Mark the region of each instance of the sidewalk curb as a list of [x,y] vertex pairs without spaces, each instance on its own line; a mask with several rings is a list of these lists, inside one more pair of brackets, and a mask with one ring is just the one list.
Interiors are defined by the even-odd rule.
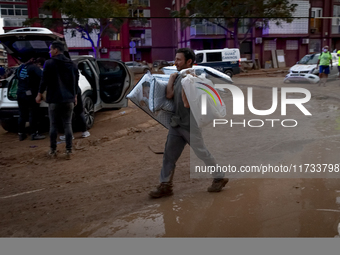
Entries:
[[247,72],[243,72],[237,75],[240,76],[244,76],[261,75],[279,74],[287,74],[289,73],[289,69],[262,69],[258,70],[251,70]]

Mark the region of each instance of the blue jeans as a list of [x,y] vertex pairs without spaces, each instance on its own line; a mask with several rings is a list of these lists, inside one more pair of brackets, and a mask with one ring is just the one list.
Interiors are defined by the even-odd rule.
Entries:
[[[163,157],[163,165],[161,171],[160,178],[160,182],[171,182],[174,172],[177,161],[182,153],[184,148],[186,144],[189,144],[193,150],[196,156],[204,162],[208,166],[216,166],[217,164],[215,159],[210,153],[206,147],[200,131],[198,130],[191,134],[193,139],[190,141],[190,132],[180,127],[170,127],[168,134]],[[219,179],[224,177],[224,172],[216,172],[212,175],[214,179]]]
[[59,117],[62,120],[64,128],[66,144],[66,150],[72,150],[72,139],[73,135],[72,128],[72,117],[74,105],[74,103],[50,103],[49,106],[50,131],[50,146],[52,150],[56,150],[57,146],[57,139],[58,133],[57,124]]

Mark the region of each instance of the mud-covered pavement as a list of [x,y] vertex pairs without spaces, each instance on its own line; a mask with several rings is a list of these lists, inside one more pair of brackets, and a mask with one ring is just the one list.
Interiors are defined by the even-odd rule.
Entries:
[[[168,131],[131,103],[128,108],[115,111],[105,111],[97,113],[94,127],[90,130],[91,136],[85,139],[80,138],[80,133],[76,133],[74,142],[75,154],[72,160],[68,161],[63,158],[64,142],[58,145],[59,154],[57,160],[47,158],[49,140],[19,142],[16,134],[0,131],[0,237],[194,237],[334,237],[337,233],[337,227],[340,220],[340,178],[247,178],[233,177],[221,193],[213,194],[206,192],[211,180],[189,178],[190,150],[188,146],[178,161],[174,181],[174,196],[155,200],[149,199],[147,193],[157,185],[162,161],[162,153]],[[301,121],[304,130],[289,131],[273,129],[251,135],[252,130],[228,129],[227,156],[234,165],[248,164],[253,155],[259,155],[256,161],[267,160],[274,164],[303,164],[307,163],[340,164],[339,158],[340,140],[339,81],[331,81],[326,88],[305,84],[283,84],[283,77],[234,77],[234,85],[240,85],[244,92],[249,85],[257,87],[254,101],[258,107],[270,107],[271,97],[262,97],[274,86],[306,87],[312,94],[312,100],[305,106],[314,114],[305,122]],[[302,114],[292,109],[291,114],[304,121]],[[222,93],[224,100],[230,99],[230,93]],[[282,137],[281,141],[276,141],[278,135]],[[264,141],[264,145],[257,142]],[[285,137],[287,142],[282,142]]]

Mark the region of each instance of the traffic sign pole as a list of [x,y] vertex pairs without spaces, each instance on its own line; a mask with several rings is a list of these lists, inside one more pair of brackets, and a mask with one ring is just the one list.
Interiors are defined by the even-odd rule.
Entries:
[[132,40],[129,44],[130,48],[130,54],[132,54],[133,62],[134,60],[134,55],[136,54],[136,50],[135,46],[136,48],[136,43],[133,41]]

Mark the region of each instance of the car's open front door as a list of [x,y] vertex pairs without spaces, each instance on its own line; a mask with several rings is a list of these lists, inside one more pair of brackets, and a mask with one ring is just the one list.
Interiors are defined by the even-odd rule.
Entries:
[[125,96],[129,93],[133,86],[134,79],[132,74],[128,70],[125,64],[119,61],[110,60],[104,59],[100,59],[96,61],[98,65],[99,69],[99,84],[100,96],[102,103],[103,108],[116,108],[127,107],[128,101]]

